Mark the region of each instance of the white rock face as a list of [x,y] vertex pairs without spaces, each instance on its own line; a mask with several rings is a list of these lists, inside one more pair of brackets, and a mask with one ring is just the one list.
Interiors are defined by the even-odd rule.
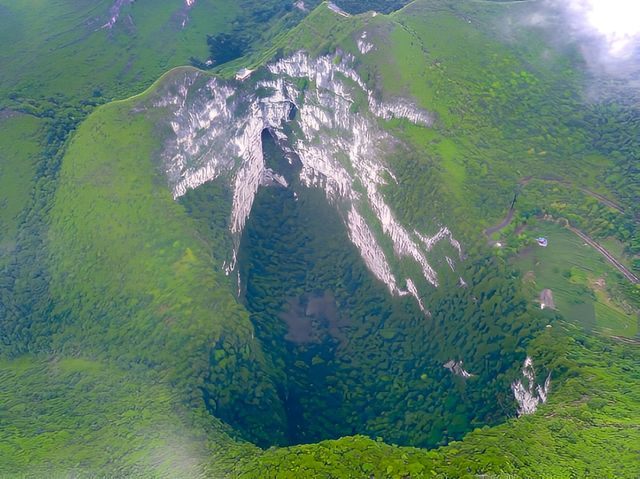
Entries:
[[414,233],[419,237],[427,251],[431,251],[432,248],[439,242],[443,240],[447,239],[451,246],[455,248],[458,253],[459,258],[463,260],[463,255],[462,248],[460,244],[453,236],[450,230],[446,227],[441,227],[439,231],[434,235],[430,237],[423,235],[417,231]]
[[331,2],[328,2],[327,7],[332,11],[342,16],[347,17],[352,16],[346,12],[336,5]]
[[183,6],[181,10],[178,15],[181,20],[181,28],[184,29],[189,21],[189,12],[195,5],[197,0],[183,0]]
[[360,52],[363,55],[373,50],[374,46],[371,42],[367,41],[367,33],[363,32],[357,41],[357,45]]
[[536,384],[536,377],[532,359],[528,356],[525,360],[522,371],[523,379],[518,379],[511,385],[515,398],[519,405],[518,414],[520,416],[534,413],[540,403],[546,403],[550,387],[550,379],[551,375],[549,374],[543,384]]
[[[453,237],[449,229],[443,226],[431,237],[405,227],[396,218],[381,192],[381,186],[396,180],[385,159],[399,143],[378,124],[380,120],[401,118],[423,126],[432,126],[433,116],[404,99],[380,100],[363,82],[353,67],[354,59],[348,55],[328,55],[313,59],[302,51],[269,64],[256,74],[258,81],[225,81],[192,71],[180,73],[166,88],[153,106],[169,110],[169,125],[173,134],[163,152],[165,171],[175,199],[189,190],[220,176],[227,178],[233,195],[230,230],[235,242],[231,260],[225,267],[228,274],[234,269],[238,243],[260,184],[287,187],[287,181],[277,173],[266,168],[262,152],[262,132],[267,128],[286,152],[297,156],[302,165],[299,175],[302,185],[323,189],[330,203],[335,205],[345,222],[350,239],[357,247],[367,266],[377,278],[385,283],[393,295],[413,295],[422,310],[428,314],[416,284],[416,278],[399,277],[391,260],[406,258],[418,264],[424,280],[434,286],[438,286],[438,275],[429,263],[428,253],[436,242],[446,240],[462,255],[461,246]],[[306,82],[306,88],[300,88],[301,81]]]
[[461,377],[465,378],[469,378],[475,376],[470,373],[463,368],[463,361],[450,360],[442,366],[450,371],[454,374]]
[[120,16],[121,9],[126,5],[132,4],[134,0],[115,0],[110,8],[108,21],[100,28],[112,29],[117,22]]
[[431,316],[431,314],[425,307],[421,297],[417,288],[414,282],[409,278],[407,278],[406,281],[407,292],[400,291],[400,295],[403,295],[407,293],[412,295],[416,300],[420,308],[427,316]]
[[350,239],[354,244],[358,245],[361,255],[367,266],[377,278],[381,279],[389,288],[392,293],[397,294],[404,293],[398,288],[396,279],[384,253],[378,244],[376,239],[373,233],[364,219],[357,211],[353,205],[347,216],[347,225]]

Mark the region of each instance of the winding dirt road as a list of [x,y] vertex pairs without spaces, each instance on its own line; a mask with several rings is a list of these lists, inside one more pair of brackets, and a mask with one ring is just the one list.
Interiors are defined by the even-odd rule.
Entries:
[[607,250],[579,229],[573,227],[566,221],[565,227],[578,236],[604,256],[606,260],[619,270],[628,280],[634,284],[640,284],[640,278],[633,273],[608,252]]
[[[640,284],[640,278],[632,272],[602,246],[582,231],[570,225],[568,220],[562,218],[564,226],[583,240],[587,244],[596,250],[627,279],[634,284]],[[496,242],[490,239],[492,234],[501,230],[511,223],[513,219],[515,207],[512,205],[504,219],[499,224],[484,230],[484,234],[487,238],[490,245],[494,245]],[[621,213],[625,213],[622,207],[609,199],[596,192],[580,187],[579,189],[584,193],[596,199],[607,206],[613,208]],[[554,182],[570,186],[571,182],[560,178],[548,177],[538,177],[528,176],[520,180],[518,184],[522,186],[526,185],[530,180],[537,179],[543,181]]]
[[485,236],[488,238],[490,243],[492,244],[491,235],[496,232],[499,231],[505,227],[510,224],[513,218],[515,208],[511,207],[508,212],[506,216],[501,223],[492,227],[485,229],[484,232]]

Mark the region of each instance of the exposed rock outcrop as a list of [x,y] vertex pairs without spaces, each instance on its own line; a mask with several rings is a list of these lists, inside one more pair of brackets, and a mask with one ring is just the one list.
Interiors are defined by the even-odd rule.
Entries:
[[545,403],[547,399],[550,387],[550,381],[551,375],[549,374],[543,384],[536,384],[536,375],[533,366],[533,360],[529,356],[525,360],[522,371],[523,378],[515,381],[512,385],[512,390],[519,406],[518,411],[518,416],[535,413],[540,403]]
[[135,0],[115,0],[109,10],[109,17],[106,23],[100,27],[108,30],[112,29],[119,19],[122,8],[126,5],[132,4]]
[[369,52],[374,49],[374,44],[367,40],[367,33],[363,32],[360,36],[357,41],[357,45],[360,52],[363,55]]
[[442,366],[449,370],[453,374],[461,377],[466,379],[475,376],[463,368],[463,361],[450,360]]
[[249,81],[241,82],[210,77],[200,72],[185,71],[174,77],[154,102],[155,107],[169,109],[169,125],[173,134],[165,146],[163,160],[168,181],[175,198],[205,182],[221,176],[227,178],[233,194],[230,230],[236,245],[226,268],[228,273],[234,269],[238,242],[260,184],[278,184],[287,187],[285,179],[266,168],[262,152],[261,132],[267,128],[285,151],[298,157],[302,166],[298,177],[303,185],[322,189],[343,217],[351,240],[358,248],[367,266],[375,276],[386,284],[392,294],[414,296],[423,312],[429,313],[418,290],[417,278],[399,277],[394,262],[406,257],[419,265],[423,281],[438,286],[438,275],[428,260],[428,253],[436,242],[446,240],[462,255],[462,249],[447,227],[441,226],[433,237],[408,229],[399,222],[381,192],[381,186],[397,180],[385,160],[399,143],[378,122],[398,117],[422,126],[431,126],[434,120],[432,115],[404,98],[382,99],[364,83],[354,68],[354,58],[344,53],[313,58],[302,51],[269,64],[255,73]]

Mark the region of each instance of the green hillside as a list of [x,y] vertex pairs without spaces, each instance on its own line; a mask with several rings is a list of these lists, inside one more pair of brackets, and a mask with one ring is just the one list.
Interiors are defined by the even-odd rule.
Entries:
[[63,358],[52,356],[47,358],[22,358],[0,363],[0,397],[3,403],[0,454],[2,458],[2,476],[7,477],[87,477],[91,476],[168,477],[218,477],[234,464],[234,457],[253,455],[256,447],[233,441],[222,426],[203,410],[190,410],[180,405],[180,397],[156,376],[133,373],[114,364],[75,357]]
[[0,165],[0,203],[1,207],[0,220],[2,227],[0,231],[0,258],[6,258],[8,253],[14,248],[19,222],[19,215],[28,203],[33,185],[32,178],[34,177],[39,153],[41,149],[42,121],[35,117],[3,110],[0,114]]
[[[110,14],[111,2],[0,2],[0,38],[13,45],[1,52],[0,106],[0,141],[0,477],[472,478],[476,477],[629,478],[640,477],[640,355],[639,350],[640,286],[630,278],[640,275],[637,156],[640,152],[638,110],[626,104],[585,99],[590,78],[576,50],[557,47],[543,27],[505,33],[501,21],[535,11],[535,2],[508,3],[417,0],[390,14],[342,15],[321,4],[310,13],[276,0],[264,3],[200,0],[191,8],[172,0],[125,2],[112,28],[100,28]],[[380,188],[399,222],[418,232],[447,224],[465,251],[451,268],[452,245],[439,243],[430,254],[441,284],[422,288],[428,315],[411,296],[394,296],[374,275],[350,238],[339,207],[318,187],[308,188],[297,176],[299,167],[265,128],[261,146],[267,165],[286,174],[287,188],[260,188],[241,237],[229,233],[234,197],[228,172],[174,200],[167,180],[165,150],[175,136],[168,105],[160,102],[181,79],[195,78],[186,97],[195,102],[208,79],[220,78],[241,91],[259,91],[272,74],[264,65],[302,50],[314,57],[329,55],[334,66],[351,54],[356,72],[378,101],[410,99],[436,119],[427,127],[400,118],[374,121],[395,142],[386,161],[394,177]],[[535,413],[519,417],[511,388],[527,356],[533,359],[538,385],[550,378],[549,398]],[[192,67],[171,68],[216,57],[215,46],[229,39],[240,42],[242,56],[202,74]],[[292,79],[304,96],[323,90],[314,80]],[[238,270],[227,276],[223,267],[237,241]],[[349,113],[368,115],[368,98],[354,97]],[[470,376],[454,375],[443,364],[461,359]],[[551,289],[556,308],[540,309],[541,290]],[[243,84],[232,76],[241,65],[257,69]],[[299,104],[286,133],[301,135]],[[346,0],[337,4],[355,14],[359,8]],[[374,46],[365,53],[358,42],[364,38]],[[539,235],[549,239],[546,249],[536,244]],[[393,268],[415,273],[400,260]],[[393,258],[393,244],[381,244]]]
[[[145,89],[164,72],[175,66],[188,64],[190,57],[207,57],[207,36],[233,32],[247,36],[249,42],[256,42],[270,36],[268,32],[273,23],[279,23],[281,28],[301,19],[302,12],[285,7],[285,1],[275,0],[260,3],[199,0],[190,8],[185,7],[187,2],[167,0],[134,2],[102,0],[95,2],[64,0],[46,3],[38,0],[16,2],[3,0],[0,4],[1,21],[0,40],[12,48],[5,48],[0,54],[3,71],[0,87],[2,97],[60,97],[81,100],[94,97],[125,97]],[[117,20],[109,24],[117,10]]]

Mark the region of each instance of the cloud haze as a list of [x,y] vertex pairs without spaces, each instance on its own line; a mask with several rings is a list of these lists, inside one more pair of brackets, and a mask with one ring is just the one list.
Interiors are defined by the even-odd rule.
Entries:
[[609,56],[611,60],[618,61],[632,60],[637,52],[640,41],[640,1],[633,0],[549,0],[552,5],[561,9],[567,16],[570,27],[580,34],[599,40],[602,54]]
[[640,84],[637,80],[640,76],[640,0],[530,0],[521,2],[521,7],[513,10],[507,22],[508,27],[513,34],[515,28],[523,27],[543,30],[546,41],[554,48],[562,51],[572,47],[578,50],[597,83],[603,81],[613,80],[618,87],[631,87],[640,98]]

